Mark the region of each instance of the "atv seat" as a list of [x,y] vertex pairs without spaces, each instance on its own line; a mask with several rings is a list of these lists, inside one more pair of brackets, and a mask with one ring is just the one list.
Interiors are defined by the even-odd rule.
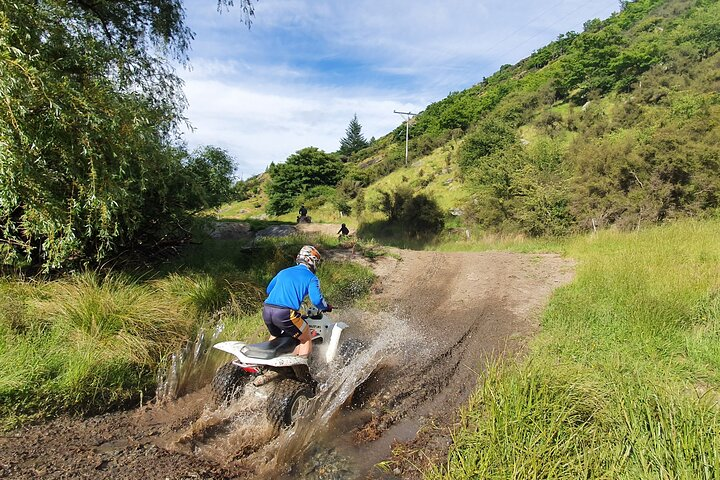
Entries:
[[271,359],[283,354],[292,352],[300,342],[294,338],[290,337],[277,337],[275,339],[265,342],[243,346],[240,352],[247,357],[266,360]]

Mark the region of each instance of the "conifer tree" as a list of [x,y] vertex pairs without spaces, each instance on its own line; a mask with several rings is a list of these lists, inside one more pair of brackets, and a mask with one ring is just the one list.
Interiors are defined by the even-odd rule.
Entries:
[[362,128],[357,119],[357,115],[355,114],[346,130],[346,137],[340,140],[340,153],[345,156],[347,156],[364,148],[369,144],[362,134],[361,131]]

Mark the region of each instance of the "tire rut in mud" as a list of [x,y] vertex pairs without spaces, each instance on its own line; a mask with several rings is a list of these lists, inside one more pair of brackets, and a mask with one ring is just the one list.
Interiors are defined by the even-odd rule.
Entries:
[[[450,441],[449,433],[459,408],[466,402],[487,364],[502,356],[518,354],[525,343],[539,328],[538,315],[554,288],[572,279],[573,264],[555,255],[521,255],[493,252],[474,254],[439,254],[435,252],[403,252],[403,261],[386,271],[379,298],[417,331],[419,340],[416,345],[408,344],[417,351],[410,361],[385,373],[384,387],[376,388],[376,393],[368,396],[367,403],[375,414],[355,435],[358,443],[388,437],[382,444],[389,445],[394,435],[412,428],[418,433],[428,426],[433,435],[415,435],[401,440],[412,446],[407,449],[414,452],[423,451],[415,461],[433,458],[442,461]],[[411,274],[423,274],[420,279]]]

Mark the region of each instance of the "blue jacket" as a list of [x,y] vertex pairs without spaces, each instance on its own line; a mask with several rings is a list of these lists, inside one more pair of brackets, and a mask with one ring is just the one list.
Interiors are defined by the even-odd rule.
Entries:
[[318,278],[304,263],[281,270],[272,280],[266,289],[268,296],[265,303],[277,306],[290,308],[297,311],[305,297],[309,295],[310,301],[319,309],[324,311],[329,307],[321,292]]

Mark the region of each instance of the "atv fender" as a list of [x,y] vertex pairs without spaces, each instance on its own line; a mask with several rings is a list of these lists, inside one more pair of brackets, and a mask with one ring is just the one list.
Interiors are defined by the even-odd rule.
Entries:
[[243,354],[241,350],[247,343],[237,341],[228,341],[215,344],[213,347],[220,350],[235,356],[240,363],[252,365],[265,365],[277,367],[290,367],[298,365],[307,365],[308,361],[307,358],[291,354],[284,354],[271,359],[260,359],[248,357]]

